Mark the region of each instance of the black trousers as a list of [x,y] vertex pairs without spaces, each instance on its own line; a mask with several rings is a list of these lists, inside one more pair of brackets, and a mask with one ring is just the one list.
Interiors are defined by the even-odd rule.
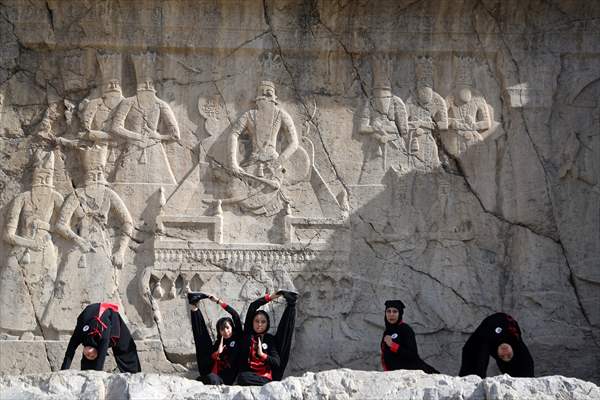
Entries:
[[199,372],[202,377],[207,377],[211,372],[212,362],[211,357],[212,341],[206,324],[201,311],[198,309],[191,312],[191,318],[192,330],[196,353],[196,358]]
[[237,384],[241,386],[262,386],[272,381],[267,378],[259,376],[253,372],[249,371],[245,371],[238,374],[237,380]]
[[198,378],[198,380],[202,381],[205,385],[223,385],[225,384],[222,378],[218,375],[214,373],[210,373],[207,375],[205,375]]
[[[123,321],[120,316],[118,316],[120,336],[115,344],[111,343],[110,344],[116,363],[120,372],[127,373],[137,373],[141,372],[141,365],[138,357],[136,345],[127,326]],[[81,370],[95,369],[96,365],[96,361],[82,357],[81,364]]]
[[279,381],[283,377],[289,358],[292,345],[292,341],[295,324],[296,311],[296,307],[295,303],[291,304],[288,303],[280,320],[275,336],[277,340],[280,359],[280,368],[273,371],[273,380]]

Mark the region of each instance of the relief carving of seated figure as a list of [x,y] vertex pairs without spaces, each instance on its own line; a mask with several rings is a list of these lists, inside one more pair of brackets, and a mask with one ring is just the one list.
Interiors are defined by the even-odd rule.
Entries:
[[[262,81],[258,88],[258,94],[255,100],[257,106],[245,112],[233,125],[228,141],[228,150],[230,173],[228,190],[231,197],[223,200],[223,204],[239,204],[244,210],[254,214],[270,216],[279,212],[289,200],[284,186],[300,181],[308,175],[309,162],[307,154],[299,145],[298,135],[292,118],[278,103],[274,84],[269,81]],[[239,137],[246,136],[250,139],[250,145],[240,153]]]

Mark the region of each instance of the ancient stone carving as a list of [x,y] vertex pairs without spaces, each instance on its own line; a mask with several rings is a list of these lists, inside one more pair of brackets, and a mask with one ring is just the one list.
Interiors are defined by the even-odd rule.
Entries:
[[[156,96],[153,80],[153,71],[155,60],[155,54],[151,53],[132,56],[137,80],[137,92],[135,96],[123,100],[117,108],[112,125],[112,132],[127,141],[126,149],[122,153],[115,172],[115,183],[139,183],[172,184],[176,183],[171,167],[162,143],[179,140],[180,136],[178,124],[169,105]],[[164,133],[159,133],[159,123],[164,127]]]
[[491,119],[487,104],[484,98],[473,90],[473,80],[471,71],[473,60],[471,57],[456,57],[454,89],[454,94],[446,99],[449,108],[448,112],[449,130],[441,134],[442,143],[447,152],[453,156],[458,156],[462,153],[471,145],[484,139],[482,133],[491,128]]
[[6,265],[0,271],[0,331],[18,334],[36,331],[37,323],[42,317],[53,288],[57,273],[57,250],[52,239],[52,217],[57,215],[64,198],[53,189],[54,153],[39,150],[34,154],[32,186],[31,190],[20,194],[14,198],[6,216],[6,224],[4,230],[4,240],[12,246]]
[[372,96],[365,102],[360,116],[359,133],[366,136],[365,149],[365,156],[359,180],[360,184],[380,183],[383,176],[389,167],[397,169],[401,169],[401,161],[406,163],[406,150],[403,138],[408,135],[408,119],[407,112],[404,102],[398,97],[393,95],[391,90],[390,75],[391,61],[386,57],[374,57],[372,61],[373,81]]
[[[231,130],[228,144],[230,171],[229,190],[231,197],[223,200],[223,204],[238,204],[245,210],[254,214],[270,216],[279,212],[290,199],[285,191],[285,185],[293,184],[308,178],[309,162],[307,154],[299,145],[298,135],[292,118],[278,103],[274,84],[269,81],[262,81],[259,86],[256,101],[256,107],[246,112],[236,121]],[[240,154],[239,139],[243,135],[249,135],[251,145]]]
[[409,131],[407,145],[410,157],[410,164],[411,168],[428,170],[439,166],[440,162],[434,132],[438,130],[442,131],[448,129],[448,118],[446,102],[440,95],[433,90],[433,62],[431,57],[423,56],[417,58],[415,64],[416,86],[416,93],[407,100]]
[[229,122],[227,118],[226,107],[222,100],[221,96],[215,95],[214,96],[204,97],[200,97],[198,101],[198,108],[199,112],[205,119],[204,127],[209,135],[213,137],[221,133],[229,124]]
[[[44,321],[60,332],[72,330],[72,322],[81,309],[81,305],[101,301],[121,303],[118,291],[117,269],[123,265],[127,248],[133,228],[132,219],[125,205],[118,195],[108,187],[104,175],[104,168],[107,150],[105,146],[96,145],[80,150],[82,165],[85,171],[85,181],[83,187],[77,189],[67,197],[59,215],[56,231],[75,245],[66,255],[48,311]],[[109,224],[117,227],[118,234],[111,245]],[[114,219],[109,222],[109,216]]]
[[79,105],[80,113],[80,118],[83,130],[79,135],[83,139],[105,146],[109,146],[109,160],[114,162],[115,141],[116,137],[110,133],[113,115],[117,107],[124,98],[121,89],[121,57],[118,55],[104,55],[98,54],[97,57],[101,78],[102,96],[92,99],[86,99]]

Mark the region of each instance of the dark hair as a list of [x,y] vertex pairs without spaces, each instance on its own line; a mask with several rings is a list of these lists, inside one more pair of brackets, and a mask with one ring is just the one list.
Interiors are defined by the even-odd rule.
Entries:
[[231,326],[232,330],[234,326],[232,318],[228,317],[222,317],[217,321],[216,325],[218,336],[220,336],[220,331],[225,328],[225,324],[229,324]]
[[[252,320],[254,321],[255,317],[260,314],[265,316],[265,317],[267,321],[267,326],[265,330],[265,333],[268,332],[268,331],[270,327],[270,318],[268,314],[268,313],[263,310],[258,310],[254,315]],[[254,332],[254,327],[252,327],[252,328]],[[256,333],[255,331],[254,333]]]

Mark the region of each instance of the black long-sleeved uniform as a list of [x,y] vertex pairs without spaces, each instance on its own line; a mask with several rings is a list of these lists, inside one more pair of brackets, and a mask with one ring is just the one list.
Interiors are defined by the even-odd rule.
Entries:
[[[273,380],[281,380],[289,359],[296,314],[295,301],[288,300],[285,310],[281,318],[275,336],[265,332],[261,338],[264,355],[261,359],[258,355],[257,349],[258,343],[258,337],[253,329],[253,320],[259,307],[271,301],[271,297],[267,294],[251,303],[245,317],[243,341],[239,359],[240,363],[240,372],[238,376],[238,385],[262,385]],[[270,328],[268,324],[266,331]]]
[[[421,370],[427,373],[438,373],[437,370],[422,360],[419,355],[414,332],[409,325],[401,321],[395,324],[391,324],[386,321],[386,327],[381,341],[382,365],[384,371],[403,369],[412,370]],[[390,335],[392,339],[392,346],[388,346],[383,339],[386,335]]]
[[92,360],[82,357],[81,362],[81,370],[87,370],[91,369],[101,371],[103,368],[108,349],[111,346],[119,371],[133,373],[142,372],[135,343],[126,325],[119,314],[117,305],[109,303],[95,303],[87,306],[80,314],[77,319],[77,324],[69,342],[61,368],[62,370],[70,368],[76,349],[80,344],[96,348],[98,354],[96,359]]
[[[534,377],[534,361],[527,347],[523,341],[519,325],[511,316],[504,313],[496,313],[485,318],[469,338],[462,349],[462,361],[459,376],[475,374],[485,379],[490,356],[494,358],[501,372],[516,377]],[[513,350],[513,357],[508,363],[498,358],[497,350],[501,343],[509,344]]]
[[230,314],[233,322],[231,338],[223,339],[224,349],[221,354],[218,353],[221,337],[219,331],[217,334],[217,339],[212,343],[207,326],[200,310],[199,309],[191,311],[191,316],[192,328],[196,350],[196,355],[199,371],[204,383],[219,384],[223,383],[229,385],[233,384],[237,374],[239,364],[238,359],[242,336],[242,327],[241,320],[237,311],[227,304],[222,302],[221,307]]

